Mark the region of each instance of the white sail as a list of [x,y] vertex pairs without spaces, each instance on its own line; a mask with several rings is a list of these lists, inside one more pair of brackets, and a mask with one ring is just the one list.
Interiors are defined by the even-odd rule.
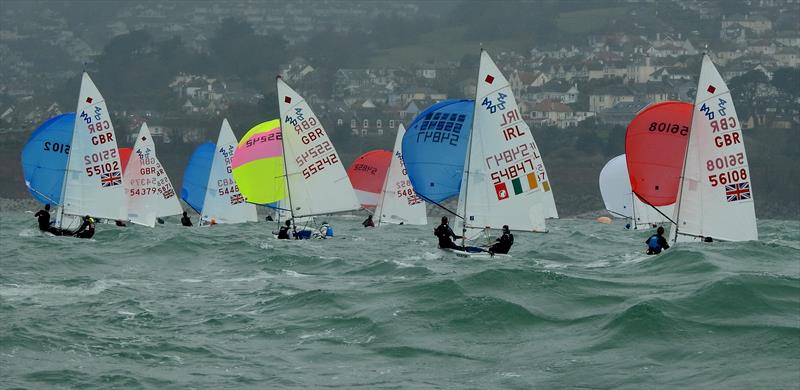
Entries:
[[123,176],[125,180],[128,199],[128,219],[134,223],[151,227],[155,225],[156,218],[181,214],[182,210],[173,186],[170,180],[157,157],[153,140],[146,123],[143,123],[139,132]]
[[286,84],[282,79],[278,77],[277,84],[287,179],[289,201],[294,217],[310,216],[357,210],[360,206],[348,176],[331,141],[322,125],[303,97]]
[[632,191],[625,155],[623,154],[610,160],[601,171],[599,178],[600,191],[606,208],[609,212],[618,217],[632,219],[632,228],[648,228],[649,224],[666,222],[673,212],[673,205],[661,206],[657,207],[658,211],[635,196]]
[[704,55],[697,91],[683,174],[673,220],[678,224],[671,231],[672,239],[679,241],[693,240],[705,237],[728,241],[758,240],[750,172],[741,129],[729,89],[710,59]]
[[540,153],[529,128],[523,119],[509,83],[486,52],[482,50],[472,131],[458,207],[458,214],[464,216],[467,228],[481,230],[485,228],[500,229],[504,224],[515,230],[546,231],[545,218],[557,216],[550,184]]
[[206,223],[213,220],[217,223],[234,223],[253,222],[257,220],[257,213],[256,206],[245,202],[244,196],[240,192],[232,176],[231,159],[238,143],[236,138],[227,120],[224,118],[216,145],[202,210],[201,221]]
[[424,202],[414,191],[407,174],[402,155],[402,140],[405,133],[403,124],[399,125],[392,158],[375,212],[378,218],[378,226],[382,223],[400,224],[398,223],[421,225],[427,224],[426,207]]
[[127,201],[115,133],[105,101],[87,73],[83,73],[69,160],[64,184],[63,213],[75,216],[90,215],[96,218],[103,218],[115,220],[127,220]]

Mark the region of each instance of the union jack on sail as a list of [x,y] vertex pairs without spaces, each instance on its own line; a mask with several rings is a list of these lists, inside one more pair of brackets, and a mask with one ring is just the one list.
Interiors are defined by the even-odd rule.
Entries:
[[743,200],[747,200],[751,199],[751,194],[750,189],[749,182],[741,182],[739,183],[733,183],[725,186],[727,201],[730,202]]
[[110,187],[122,184],[121,183],[121,179],[122,179],[120,171],[113,171],[113,172],[101,174],[101,183],[102,187]]

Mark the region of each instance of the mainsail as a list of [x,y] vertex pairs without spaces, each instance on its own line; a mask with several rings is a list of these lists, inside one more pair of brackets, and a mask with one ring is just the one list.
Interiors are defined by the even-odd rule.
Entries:
[[60,205],[65,175],[75,123],[75,113],[65,113],[49,119],[39,126],[30,136],[22,151],[22,166],[26,186],[33,197],[41,203],[50,204],[54,206]]
[[378,226],[382,223],[427,225],[426,207],[424,201],[417,196],[407,174],[402,152],[402,145],[405,129],[402,124],[399,126],[393,153],[390,164],[375,212]]
[[728,87],[708,56],[704,55],[699,79],[683,173],[673,219],[677,225],[673,225],[670,233],[673,240],[688,241],[709,237],[716,240],[735,241],[758,240],[750,171],[741,128]]
[[546,231],[545,218],[557,216],[551,186],[540,153],[529,128],[523,119],[509,83],[486,52],[482,50],[481,55],[473,128],[469,146],[458,207],[458,214],[463,216],[466,229],[482,230],[486,228],[499,229],[504,225],[509,225],[511,229],[531,231]]
[[287,189],[292,218],[358,210],[360,207],[349,179],[329,137],[318,118],[311,109],[305,99],[278,77],[277,82],[285,166],[287,177]]
[[181,196],[185,201],[201,215],[201,220],[207,222],[213,220],[217,223],[241,223],[258,220],[255,205],[246,203],[231,175],[231,159],[237,144],[236,138],[226,118],[224,119],[221,128],[219,136],[216,144],[205,143],[201,145],[195,150],[185,171]]
[[128,200],[128,218],[132,223],[153,227],[157,217],[163,217],[182,214],[182,210],[173,186],[170,180],[157,157],[153,140],[146,123],[143,123],[141,127],[128,162],[124,176]]
[[105,101],[87,73],[83,73],[75,123],[69,156],[68,168],[65,177],[62,213],[77,216],[85,215],[115,220],[127,220],[127,201],[115,133]]
[[253,204],[266,205],[280,200],[286,197],[285,186],[284,164],[282,153],[282,136],[279,119],[275,119],[257,125],[248,131],[239,143],[234,153],[231,165],[233,177],[246,201]]
[[383,185],[385,182],[388,169],[392,159],[392,153],[385,150],[372,150],[361,155],[348,167],[347,172],[361,206],[365,208],[375,208],[380,197]]

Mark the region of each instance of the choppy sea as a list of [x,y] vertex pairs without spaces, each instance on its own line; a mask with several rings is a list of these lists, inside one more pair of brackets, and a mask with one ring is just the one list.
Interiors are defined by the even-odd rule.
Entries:
[[30,212],[0,213],[0,388],[496,388],[641,389],[645,388],[800,389],[800,222],[759,220],[759,242],[680,245],[656,257],[642,254],[649,231],[624,231],[621,222],[606,226],[587,219],[550,220],[548,234],[516,234],[511,259],[483,260],[456,258],[437,250],[432,226],[388,226],[366,230],[360,227],[361,216],[329,218],[338,236],[334,239],[296,242],[272,239],[277,222],[184,229],[173,219],[157,228],[100,226],[93,240],[41,236]]

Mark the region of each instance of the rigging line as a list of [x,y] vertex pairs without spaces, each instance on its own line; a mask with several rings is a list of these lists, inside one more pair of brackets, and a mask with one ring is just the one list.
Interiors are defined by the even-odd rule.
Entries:
[[641,200],[646,204],[652,208],[669,221],[677,226],[677,223],[674,221],[669,217],[662,212],[662,211],[645,199],[636,194],[635,191],[633,193]]

